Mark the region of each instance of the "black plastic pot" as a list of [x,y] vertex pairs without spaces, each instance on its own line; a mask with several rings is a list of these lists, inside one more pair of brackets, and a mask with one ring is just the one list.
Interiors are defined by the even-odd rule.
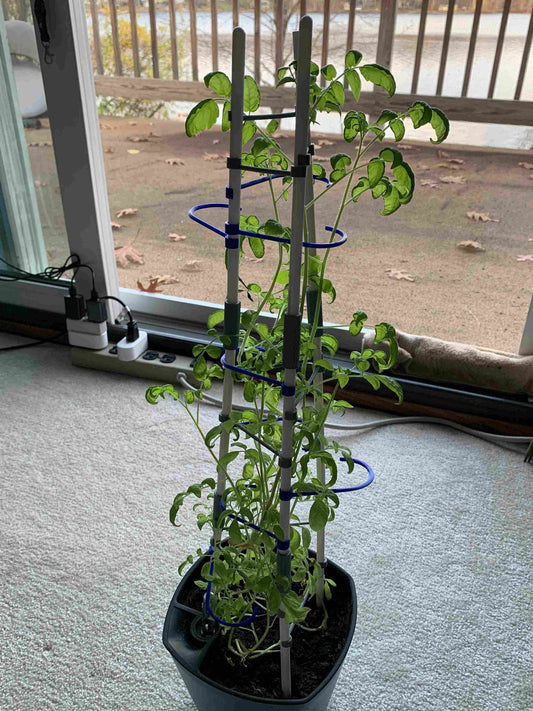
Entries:
[[210,645],[210,641],[200,642],[191,631],[191,626],[199,620],[198,613],[183,605],[184,593],[195,579],[200,578],[200,570],[206,559],[204,558],[195,563],[181,581],[175,592],[167,612],[163,633],[163,643],[171,654],[177,666],[198,711],[271,711],[276,709],[289,707],[298,711],[326,711],[328,704],[333,692],[342,664],[350,646],[355,629],[357,614],[357,602],[355,586],[351,577],[340,567],[328,560],[326,575],[337,583],[336,592],[344,588],[351,599],[351,614],[346,621],[346,639],[338,658],[327,676],[307,697],[299,699],[284,699],[262,698],[228,689],[213,681],[199,669]]

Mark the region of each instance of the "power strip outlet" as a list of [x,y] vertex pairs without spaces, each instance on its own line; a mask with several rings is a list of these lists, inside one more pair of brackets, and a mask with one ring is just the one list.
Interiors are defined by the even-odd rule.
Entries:
[[166,353],[152,350],[147,350],[135,360],[129,361],[120,360],[117,351],[117,345],[110,345],[102,350],[89,350],[82,348],[71,348],[71,360],[74,365],[82,367],[124,374],[145,379],[151,381],[175,384],[179,373],[184,373],[191,384],[195,385],[199,384],[194,377],[193,372],[194,358]]

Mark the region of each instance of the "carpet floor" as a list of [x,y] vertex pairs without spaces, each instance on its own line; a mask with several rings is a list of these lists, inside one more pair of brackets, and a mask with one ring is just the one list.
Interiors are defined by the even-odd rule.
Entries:
[[[144,399],[146,381],[76,368],[70,364],[68,349],[50,345],[0,354],[1,448],[0,593],[0,709],[72,711],[194,711],[194,707],[160,638],[166,609],[179,578],[177,568],[183,557],[208,543],[188,512],[180,529],[169,526],[168,509],[176,493],[213,472],[210,460],[185,413],[169,402],[151,408]],[[330,531],[327,553],[353,576],[358,590],[359,614],[355,637],[329,708],[338,711],[525,711],[533,708],[531,639],[532,501],[533,468],[520,455],[447,428],[426,424],[393,426],[357,434],[340,433],[338,439],[374,468],[377,477],[372,487],[344,497]],[[205,406],[201,419],[207,429],[217,423],[217,409]],[[359,409],[348,417],[355,422],[384,416]],[[0,346],[19,341],[3,335]]]

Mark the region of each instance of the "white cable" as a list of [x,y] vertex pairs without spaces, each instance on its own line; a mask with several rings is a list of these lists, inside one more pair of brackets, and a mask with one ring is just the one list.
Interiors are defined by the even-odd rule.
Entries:
[[[529,444],[532,437],[520,436],[501,435],[483,432],[473,429],[450,420],[424,416],[411,416],[409,417],[394,417],[381,420],[375,420],[363,423],[350,425],[330,422],[326,422],[324,426],[331,429],[355,431],[354,430],[372,429],[388,425],[401,424],[421,423],[438,424],[451,427],[458,430],[496,444],[507,442],[518,444]],[[180,384],[187,389],[192,390],[197,390],[187,381],[184,373],[179,373],[177,379]],[[202,399],[214,405],[220,406],[222,401],[203,392]],[[233,404],[233,409],[241,412],[249,409],[249,407],[237,404]]]

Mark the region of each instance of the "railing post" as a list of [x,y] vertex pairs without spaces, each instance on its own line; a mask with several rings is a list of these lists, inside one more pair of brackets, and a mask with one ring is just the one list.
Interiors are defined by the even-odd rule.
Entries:
[[[397,8],[397,0],[381,0],[380,22],[379,29],[377,50],[376,57],[376,63],[390,69],[392,56]],[[379,88],[375,85],[375,89]]]

